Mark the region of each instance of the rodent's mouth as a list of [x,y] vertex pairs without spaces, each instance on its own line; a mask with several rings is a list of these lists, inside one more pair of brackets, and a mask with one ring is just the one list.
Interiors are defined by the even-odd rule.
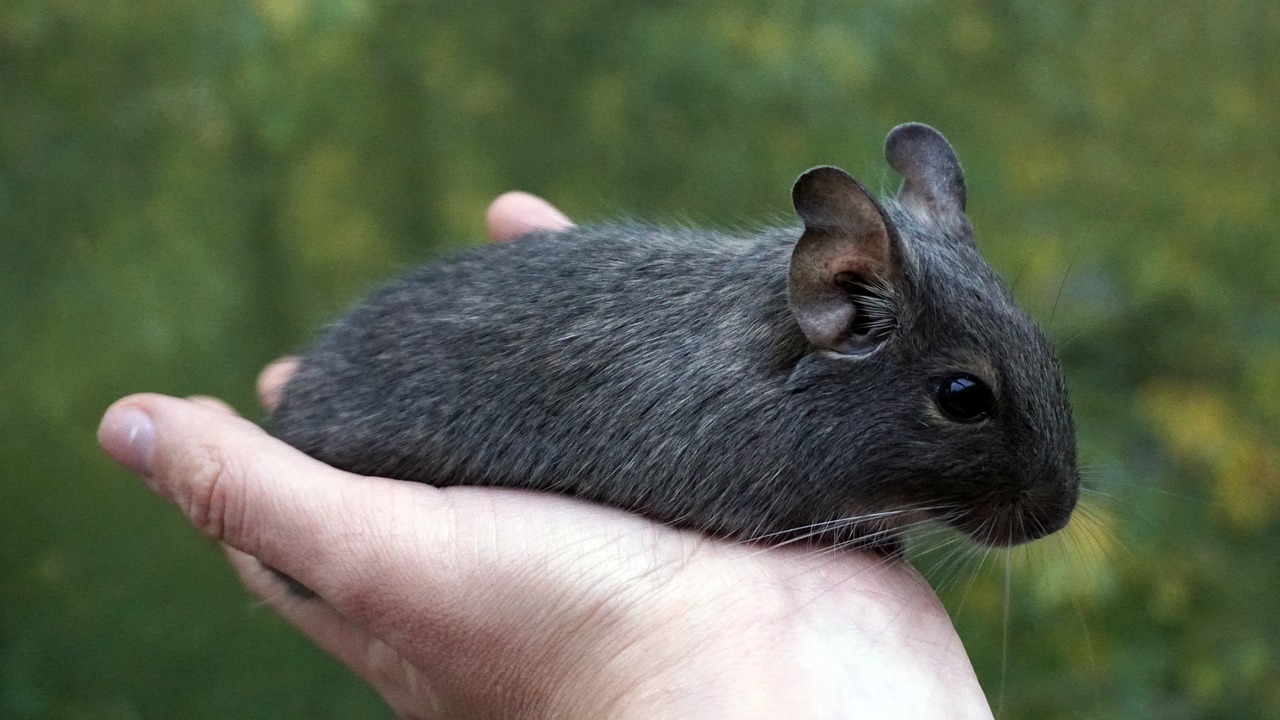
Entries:
[[1032,502],[1023,496],[1007,499],[991,499],[968,507],[960,514],[947,519],[947,523],[962,531],[979,544],[991,547],[1009,547],[1029,542],[1049,535],[1063,528],[1069,523],[1075,502],[1041,504]]

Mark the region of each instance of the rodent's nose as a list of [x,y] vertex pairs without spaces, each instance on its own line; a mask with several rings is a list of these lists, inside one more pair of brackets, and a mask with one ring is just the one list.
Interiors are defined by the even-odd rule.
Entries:
[[1054,487],[1023,493],[1011,498],[991,498],[975,505],[956,525],[978,543],[994,547],[1005,547],[1026,543],[1046,536],[1064,528],[1069,522],[1078,498],[1078,484],[1065,483]]
[[1010,538],[1010,545],[1028,542],[1044,537],[1060,530],[1068,525],[1078,500],[1079,492],[1079,480],[1072,481],[1046,491],[1028,494],[1020,503],[1013,504],[1009,512]]

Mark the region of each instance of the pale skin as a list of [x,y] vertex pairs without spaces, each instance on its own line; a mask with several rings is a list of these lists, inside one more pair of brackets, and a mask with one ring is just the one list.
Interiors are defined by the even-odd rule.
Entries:
[[[197,529],[221,543],[247,588],[376,689],[401,718],[991,718],[991,713],[953,625],[932,591],[909,565],[870,553],[758,546],[715,540],[574,499],[508,489],[446,488],[354,475],[333,469],[272,438],[219,400],[140,394],[120,399],[107,410],[98,433],[102,448],[180,510]],[[530,230],[572,225],[556,208],[531,195],[510,192],[496,199],[485,218],[494,240],[510,240]],[[285,358],[262,371],[257,388],[264,407],[271,408],[297,363]],[[261,563],[281,569],[318,593],[312,600],[293,596]]]

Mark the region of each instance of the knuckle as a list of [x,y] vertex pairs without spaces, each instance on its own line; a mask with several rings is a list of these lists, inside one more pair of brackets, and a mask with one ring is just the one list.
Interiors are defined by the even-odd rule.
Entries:
[[236,493],[238,465],[221,446],[205,444],[197,447],[194,454],[184,497],[180,498],[180,505],[190,522],[206,534],[219,541],[227,541],[242,525],[243,505],[239,500],[240,493]]

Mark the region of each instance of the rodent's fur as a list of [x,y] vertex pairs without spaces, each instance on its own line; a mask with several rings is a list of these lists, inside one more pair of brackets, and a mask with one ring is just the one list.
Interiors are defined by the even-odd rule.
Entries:
[[[500,485],[562,492],[637,512],[664,522],[737,538],[784,537],[819,523],[876,514],[877,518],[843,528],[839,536],[888,529],[925,517],[937,518],[988,544],[1013,544],[1063,527],[1078,497],[1074,429],[1058,362],[1041,332],[1017,307],[994,271],[979,256],[965,215],[963,178],[949,144],[933,129],[912,123],[895,129],[885,144],[890,164],[906,177],[900,195],[877,204],[852,178],[833,168],[815,168],[797,182],[793,199],[806,228],[780,228],[745,237],[632,224],[592,226],[532,234],[509,244],[482,247],[416,270],[378,290],[330,328],[301,361],[269,423],[276,436],[331,465],[355,472],[447,485]],[[958,422],[938,408],[939,385],[959,370],[989,385],[995,406],[976,421]]]

